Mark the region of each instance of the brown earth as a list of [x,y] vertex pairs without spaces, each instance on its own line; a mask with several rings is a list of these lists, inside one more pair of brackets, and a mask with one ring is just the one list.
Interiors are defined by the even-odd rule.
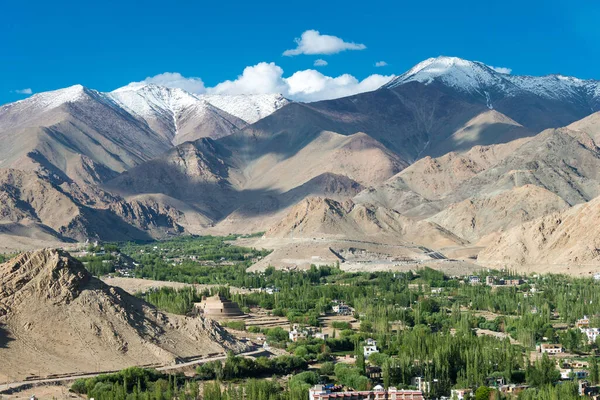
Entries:
[[508,230],[479,254],[478,262],[489,266],[524,266],[532,270],[538,270],[548,272],[565,272],[573,274],[587,274],[597,271],[600,266],[600,197],[587,203],[578,205],[564,211],[551,214]]
[[109,286],[89,274],[82,265],[64,252],[56,250],[40,250],[35,252],[25,253],[0,266],[0,374],[10,380],[17,380],[32,376],[45,376],[49,374],[78,373],[121,369],[129,366],[155,364],[164,365],[174,363],[177,359],[219,352],[229,349],[240,351],[244,348],[216,323],[199,317],[191,318],[165,314],[121,289]]

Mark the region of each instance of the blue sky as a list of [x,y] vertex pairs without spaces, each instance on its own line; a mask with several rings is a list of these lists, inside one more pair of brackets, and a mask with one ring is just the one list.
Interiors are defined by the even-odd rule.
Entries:
[[[246,67],[265,62],[262,72],[278,74],[287,79],[297,71],[316,70],[323,76],[298,75],[296,81],[303,85],[320,84],[323,79],[348,74],[360,81],[374,74],[385,76],[402,73],[421,60],[440,55],[451,55],[512,69],[513,74],[541,75],[556,73],[600,80],[600,2],[589,0],[573,2],[507,0],[491,4],[480,0],[456,2],[431,0],[425,2],[373,1],[304,1],[300,2],[198,1],[56,1],[0,0],[0,104],[27,97],[15,91],[30,88],[33,93],[60,88],[79,83],[98,90],[107,91],[166,72],[174,72],[186,77],[199,77],[206,88],[213,88],[223,81],[236,79]],[[305,54],[284,56],[283,51],[296,48],[294,40],[307,30],[316,30],[322,35],[331,35],[365,49],[351,49],[333,54]],[[258,76],[252,84],[258,87],[273,83]],[[327,66],[313,66],[317,59],[326,60]],[[383,67],[374,67],[379,60],[388,63]]]

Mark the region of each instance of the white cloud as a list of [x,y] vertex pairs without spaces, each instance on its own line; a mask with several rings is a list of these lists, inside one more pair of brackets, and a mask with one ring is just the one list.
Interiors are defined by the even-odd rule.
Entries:
[[314,61],[314,66],[327,66],[328,64],[329,63],[325,60],[321,59],[318,59]]
[[288,96],[293,99],[301,101],[314,101],[338,98],[353,95],[359,93],[375,90],[391,80],[393,76],[372,75],[360,81],[350,74],[344,74],[337,77],[332,77],[326,76],[315,70],[304,70],[295,73],[285,80],[288,85]]
[[209,93],[222,94],[253,94],[276,93],[282,93],[286,92],[286,85],[283,77],[283,69],[272,62],[270,63],[262,62],[256,65],[246,67],[241,75],[235,81],[228,80],[218,84],[214,87],[207,90]]
[[511,68],[502,67],[498,67],[490,66],[490,68],[499,73],[504,74],[511,74],[512,70]]
[[15,93],[27,95],[31,95],[33,93],[31,88],[26,88],[22,89],[19,89],[14,91]]
[[180,88],[192,93],[201,93],[205,92],[205,87],[202,79],[195,77],[185,77],[176,72],[164,72],[166,73],[159,74],[152,77],[148,77],[140,83],[148,83],[175,88]]
[[366,45],[350,42],[346,42],[339,37],[328,35],[321,35],[317,30],[306,30],[300,37],[295,39],[297,46],[295,49],[286,50],[283,54],[285,56],[294,56],[302,54],[310,55],[321,54],[335,54],[347,50],[361,50],[366,49]]
[[375,63],[375,67],[384,67],[388,65],[387,62],[383,61],[379,61]]
[[144,83],[152,83],[172,87],[178,87],[197,94],[207,93],[212,94],[266,94],[279,93],[293,100],[308,102],[342,97],[377,89],[392,79],[393,75],[386,76],[375,74],[360,80],[349,74],[345,74],[335,77],[327,76],[316,70],[312,69],[298,71],[288,77],[284,77],[284,70],[274,63],[262,62],[253,66],[247,66],[235,80],[227,80],[212,87],[204,87],[200,78],[186,78],[177,73],[167,73],[147,78],[142,82],[134,82],[129,85],[138,85]]

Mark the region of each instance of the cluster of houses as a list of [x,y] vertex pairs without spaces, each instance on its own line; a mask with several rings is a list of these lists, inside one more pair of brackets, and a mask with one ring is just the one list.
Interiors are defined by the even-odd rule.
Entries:
[[356,400],[424,400],[423,392],[416,390],[412,390],[398,389],[394,387],[390,387],[387,389],[380,385],[375,386],[372,390],[362,391],[352,391],[348,390],[344,391],[340,386],[330,385],[316,385],[309,390],[309,400],[331,400],[335,399]]
[[[519,278],[499,278],[495,276],[486,276],[485,281],[486,286],[491,286],[498,287],[496,286],[512,287],[521,286],[524,282],[524,280]],[[474,285],[482,284],[482,280],[480,276],[472,275],[467,278],[469,284]]]
[[289,340],[293,342],[297,342],[298,341],[307,339],[310,337],[325,340],[329,339],[329,335],[325,333],[317,331],[317,329],[312,327],[302,327],[298,324],[294,324],[289,332]]
[[252,289],[250,290],[261,293],[263,292],[272,295],[280,292],[280,289],[274,286],[270,286],[265,288],[260,288]]
[[523,280],[518,278],[514,279],[510,279],[500,278],[493,276],[487,276],[486,279],[486,285],[491,286],[518,286],[524,283],[524,281]]

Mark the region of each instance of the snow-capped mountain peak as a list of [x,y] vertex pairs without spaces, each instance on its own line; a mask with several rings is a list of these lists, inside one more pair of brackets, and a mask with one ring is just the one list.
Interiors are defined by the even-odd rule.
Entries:
[[280,94],[242,94],[240,95],[201,95],[200,97],[216,107],[251,124],[271,114],[291,102]]
[[405,73],[399,76],[385,86],[389,88],[393,88],[409,82],[417,81],[425,84],[429,84],[437,80],[448,86],[467,93],[483,93],[485,89],[491,86],[510,86],[510,82],[505,79],[508,75],[499,73],[490,67],[480,62],[470,61],[455,57],[449,57],[442,56],[435,58],[430,58],[416,65]]
[[81,85],[77,84],[66,88],[35,94],[25,99],[2,106],[2,109],[5,109],[18,107],[23,109],[28,108],[39,110],[41,111],[58,107],[65,103],[74,102],[83,99],[85,96],[93,93],[98,95],[98,92],[88,89]]
[[145,116],[154,113],[156,108],[167,109],[176,114],[189,107],[203,104],[223,111],[248,123],[253,123],[269,115],[290,102],[280,94],[259,94],[223,95],[215,94],[211,95],[205,94],[200,95],[192,94],[182,89],[166,87],[152,84],[134,83],[110,92],[110,96],[130,110],[139,115]]
[[195,96],[179,88],[171,88],[150,84],[132,84],[116,90],[109,94],[113,99],[137,115],[146,116],[153,114],[158,110],[167,110],[174,114],[181,112],[185,108],[192,106],[198,103],[199,99]]
[[384,88],[395,88],[410,82],[419,82],[427,85],[437,82],[461,93],[478,96],[487,102],[489,108],[493,108],[492,99],[497,99],[504,96],[513,97],[519,95],[531,95],[554,100],[566,100],[580,104],[587,103],[593,109],[600,104],[600,81],[582,79],[560,75],[549,75],[540,77],[511,75],[498,70],[481,62],[464,60],[460,58],[440,56],[436,58],[431,58],[419,63],[406,72],[393,79]]

